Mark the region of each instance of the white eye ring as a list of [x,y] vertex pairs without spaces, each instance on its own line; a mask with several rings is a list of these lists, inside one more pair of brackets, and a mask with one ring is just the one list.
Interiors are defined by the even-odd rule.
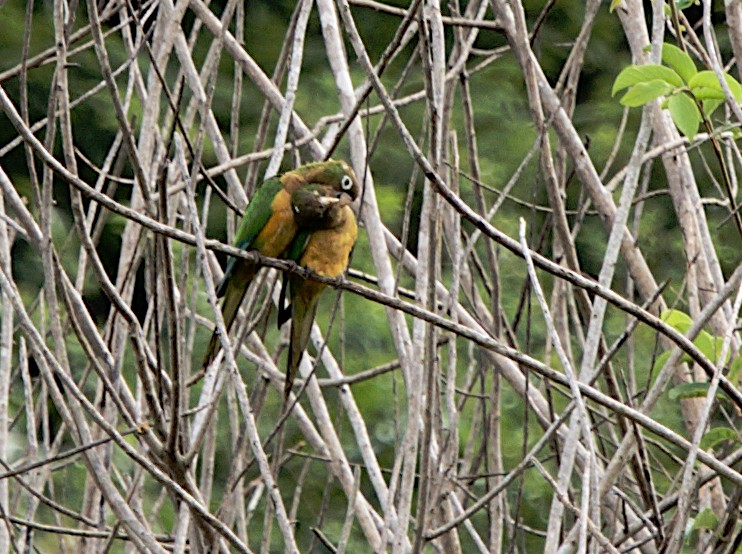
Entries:
[[344,175],[341,180],[341,188],[346,191],[350,190],[353,186],[353,182],[351,178],[347,175]]

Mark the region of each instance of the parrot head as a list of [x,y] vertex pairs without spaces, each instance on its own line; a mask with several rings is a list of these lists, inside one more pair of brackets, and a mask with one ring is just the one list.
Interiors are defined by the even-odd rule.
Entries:
[[[361,188],[358,180],[352,168],[344,160],[328,160],[323,162],[309,163],[294,170],[289,173],[294,173],[308,186],[317,185],[323,187],[320,196],[329,197],[333,196],[338,199],[345,198],[345,202],[349,204],[356,200],[360,193]],[[296,191],[300,187],[296,187],[291,193]]]
[[312,184],[300,188],[292,194],[291,202],[295,220],[298,227],[308,230],[328,229],[336,227],[341,224],[344,212],[343,208],[351,204],[353,199],[351,194],[344,192],[338,192],[332,185],[324,185]]

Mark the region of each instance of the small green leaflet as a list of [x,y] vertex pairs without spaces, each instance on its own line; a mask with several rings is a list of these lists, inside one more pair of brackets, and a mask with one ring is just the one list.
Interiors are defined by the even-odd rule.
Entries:
[[685,335],[694,322],[689,315],[682,311],[674,309],[668,309],[663,311],[660,317],[663,321]]
[[705,397],[708,391],[709,384],[704,382],[689,382],[676,386],[669,390],[668,396],[670,400],[675,400]]
[[653,365],[652,370],[652,375],[655,376],[657,375],[669,358],[672,352],[671,350],[667,350],[658,355]]
[[681,77],[673,69],[660,65],[649,64],[645,65],[632,65],[623,69],[616,78],[612,90],[612,96],[621,90],[642,83],[658,80],[666,83],[675,87],[682,87],[684,83]]
[[662,49],[662,61],[671,68],[687,83],[697,72],[696,66],[688,54],[679,48],[669,43],[664,43]]
[[697,337],[693,342],[704,355],[715,364],[726,364],[728,361],[730,356],[730,352],[728,352],[724,360],[721,360],[722,347],[724,342],[723,337],[716,337],[705,331],[701,331]]
[[[709,383],[705,382],[688,382],[674,387],[668,391],[668,398],[671,400],[679,400],[693,398],[703,398],[707,396],[709,388]],[[723,400],[727,398],[722,391],[717,390],[715,397],[720,400]]]
[[[725,98],[722,87],[715,73],[709,70],[697,72],[687,83],[694,95],[698,96],[695,91],[697,90],[701,93],[709,94],[708,89],[714,90],[721,94],[721,99]],[[725,79],[734,98],[738,102],[742,101],[742,85],[728,73],[724,73]]]
[[693,5],[699,5],[699,4],[698,0],[677,0],[675,3],[677,9],[682,10],[687,8]]
[[732,441],[739,442],[739,437],[735,430],[729,427],[717,427],[711,429],[705,433],[699,445],[702,450],[707,450],[715,447],[724,442],[729,440]]
[[701,121],[701,116],[695,103],[690,97],[683,93],[670,96],[668,103],[668,109],[675,124],[682,134],[686,136],[692,141],[698,130],[699,125]]
[[[662,109],[668,109],[675,124],[682,134],[693,140],[703,119],[701,109],[709,117],[726,99],[726,95],[715,73],[709,70],[698,71],[691,57],[681,49],[669,43],[664,43],[662,49],[662,60],[664,65],[650,64],[629,66],[623,69],[616,78],[612,90],[612,96],[623,89],[629,89],[621,100],[621,104],[628,107],[637,107],[642,106],[662,96],[666,96],[667,100],[662,103]],[[742,85],[733,77],[725,72],[724,79],[735,101],[742,102]]]
[[620,103],[625,106],[632,107],[636,107],[641,106],[661,96],[669,94],[674,90],[674,86],[662,80],[656,79],[650,81],[638,83],[631,87],[625,95],[621,98]]
[[726,96],[721,88],[700,87],[696,87],[692,89],[693,96],[700,100],[706,100],[710,99],[719,100],[723,101],[726,97]]
[[718,517],[715,514],[710,508],[707,508],[698,513],[693,522],[692,530],[697,530],[704,529],[711,530],[716,528],[719,523]]
[[703,109],[707,116],[711,116],[712,113],[722,104],[723,104],[723,100],[719,99],[707,99],[702,101]]

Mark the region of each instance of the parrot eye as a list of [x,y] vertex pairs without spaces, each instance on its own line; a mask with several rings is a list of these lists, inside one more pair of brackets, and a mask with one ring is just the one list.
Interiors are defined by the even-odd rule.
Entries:
[[345,191],[346,191],[350,190],[353,186],[353,182],[351,178],[347,175],[344,175],[341,180],[341,188]]
[[298,206],[294,205],[292,207],[293,212],[297,214],[300,212]]

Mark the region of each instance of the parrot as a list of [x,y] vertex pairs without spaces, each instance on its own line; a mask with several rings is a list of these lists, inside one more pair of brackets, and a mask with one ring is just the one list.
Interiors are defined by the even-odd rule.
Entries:
[[[329,193],[326,187],[311,185],[296,191],[292,197],[292,204],[297,222],[301,222],[302,227],[288,251],[286,258],[292,260],[319,275],[334,278],[342,275],[348,264],[350,254],[357,238],[357,227],[356,218],[347,196],[325,200]],[[303,354],[308,343],[320,296],[327,285],[292,274],[285,278],[280,300],[278,321],[279,327],[291,318],[290,336],[284,395],[284,400],[288,399]],[[283,307],[287,287],[290,298],[290,308]]]
[[[310,163],[266,180],[257,190],[245,212],[236,234],[234,245],[244,250],[254,250],[265,256],[278,258],[283,257],[301,229],[319,229],[318,223],[313,221],[309,209],[305,216],[300,208],[301,202],[292,202],[292,197],[306,186],[321,187],[321,201],[317,199],[312,204],[332,203],[331,198],[337,204],[348,204],[358,196],[360,188],[356,175],[350,166],[343,160],[329,160],[322,162]],[[217,297],[224,297],[222,312],[227,332],[231,328],[249,286],[259,269],[259,264],[240,258],[231,257],[228,262],[223,277],[216,290]],[[218,333],[213,332],[202,367],[211,363],[218,352],[219,342]]]

